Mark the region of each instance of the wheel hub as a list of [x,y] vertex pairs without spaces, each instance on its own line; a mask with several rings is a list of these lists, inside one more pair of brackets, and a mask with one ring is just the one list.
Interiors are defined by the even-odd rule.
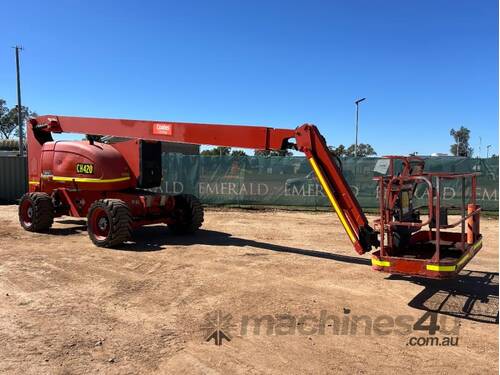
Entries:
[[21,203],[20,210],[20,219],[24,227],[27,228],[31,227],[33,221],[34,211],[34,210],[32,202],[28,199],[26,199]]
[[101,208],[96,208],[92,213],[89,224],[96,238],[100,240],[104,240],[109,234],[110,228],[110,222],[107,214],[105,210]]
[[98,221],[98,226],[100,230],[105,231],[107,229],[108,225],[108,221],[107,217],[101,217]]

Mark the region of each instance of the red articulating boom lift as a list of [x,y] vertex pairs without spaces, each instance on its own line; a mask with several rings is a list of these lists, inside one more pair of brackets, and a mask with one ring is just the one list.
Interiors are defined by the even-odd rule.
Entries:
[[[358,254],[380,247],[372,256],[373,268],[381,271],[435,278],[449,278],[455,276],[481,248],[482,238],[479,232],[480,209],[475,203],[476,173],[463,174],[425,173],[423,160],[416,157],[388,157],[382,160],[386,170],[378,177],[380,204],[380,217],[375,223],[375,231],[369,224],[354,194],[343,176],[339,162],[328,149],[324,139],[314,125],[305,124],[293,130],[262,127],[74,117],[47,115],[29,119],[27,132],[28,146],[29,191],[20,199],[19,220],[25,230],[37,232],[48,231],[56,216],[87,217],[88,234],[95,245],[105,247],[114,247],[130,239],[134,228],[149,224],[164,223],[175,233],[192,233],[201,227],[203,220],[203,209],[196,196],[153,193],[147,189],[159,186],[162,178],[161,155],[161,141],[270,150],[294,149],[303,152],[309,161],[324,191]],[[440,180],[452,178],[462,179],[462,216],[456,223],[448,224],[446,208],[441,204]],[[88,141],[53,141],[51,133],[75,133],[119,137],[119,142],[98,142],[88,135]],[[413,198],[419,185],[424,185],[428,197],[427,220],[421,221],[418,207],[413,207]],[[460,231],[443,231],[443,229],[460,227]],[[466,191],[471,198],[466,201]]]

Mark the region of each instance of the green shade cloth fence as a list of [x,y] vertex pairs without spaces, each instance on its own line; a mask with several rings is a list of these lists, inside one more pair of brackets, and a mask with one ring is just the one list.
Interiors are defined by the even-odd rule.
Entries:
[[[329,203],[315,177],[308,162],[305,157],[222,156],[194,156],[169,153],[163,155],[163,179],[160,191],[167,193],[187,193],[197,195],[203,203],[222,205],[240,205],[295,206],[316,208],[321,207],[328,207]],[[436,172],[480,172],[477,182],[477,201],[485,210],[498,211],[498,177],[499,167],[497,158],[483,159],[476,159],[452,157],[428,157],[426,161],[426,170]],[[373,171],[378,158],[347,158],[342,161],[343,173],[363,208],[378,208],[377,183],[371,179],[375,175]],[[461,202],[461,181],[457,180],[443,181],[442,198],[447,205],[459,206]],[[420,189],[420,198],[427,199],[422,194],[426,189]]]

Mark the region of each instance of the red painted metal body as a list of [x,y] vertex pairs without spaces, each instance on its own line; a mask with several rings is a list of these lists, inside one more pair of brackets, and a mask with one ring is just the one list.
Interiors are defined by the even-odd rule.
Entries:
[[[29,171],[30,191],[40,191],[57,195],[70,211],[61,210],[61,215],[69,212],[74,216],[85,216],[91,203],[98,198],[95,192],[99,192],[99,197],[111,198],[120,194],[120,199],[131,202],[148,200],[143,191],[132,191],[136,186],[140,172],[139,163],[138,140],[178,142],[270,150],[280,150],[293,147],[305,153],[309,159],[314,159],[325,178],[325,182],[333,192],[338,203],[340,213],[347,216],[346,229],[353,233],[351,239],[357,252],[361,254],[371,249],[372,241],[377,239],[366,234],[372,232],[365,216],[315,125],[305,124],[294,130],[251,126],[206,124],[70,117],[47,115],[31,119],[28,128]],[[100,143],[78,142],[53,142],[50,134],[63,132],[113,136],[131,138],[130,141],[109,145]],[[79,163],[96,165],[92,174],[77,173],[74,166]],[[142,213],[134,209],[136,221],[145,222],[151,208],[143,206]],[[297,144],[292,144],[290,140],[295,140]]]
[[[481,237],[479,233],[479,209],[470,210],[456,225],[463,225],[460,235],[442,231],[447,227],[440,220],[441,214],[439,180],[446,178],[470,178],[472,197],[468,207],[475,206],[475,175],[425,174],[423,160],[416,157],[389,157],[388,173],[378,178],[380,194],[380,219],[375,223],[380,235],[371,228],[354,194],[343,176],[338,162],[328,149],[324,139],[314,125],[305,124],[293,130],[247,126],[70,117],[47,115],[31,119],[28,128],[28,161],[30,192],[42,192],[50,195],[55,203],[55,215],[88,216],[97,228],[93,236],[100,237],[98,225],[106,208],[90,208],[94,202],[104,199],[120,200],[125,203],[133,219],[132,227],[161,222],[175,225],[172,213],[177,209],[175,196],[153,193],[141,188],[159,186],[157,169],[147,167],[148,158],[155,154],[154,145],[161,141],[273,150],[295,149],[305,154],[357,252],[362,254],[380,245],[380,250],[373,254],[374,270],[438,278],[454,276],[475,254],[481,248]],[[87,141],[53,141],[51,134],[63,132],[124,137],[130,140],[111,144]],[[411,195],[419,183],[427,184],[429,217],[425,222],[419,221],[418,215],[411,203]],[[409,193],[409,205],[403,207],[404,196]],[[455,258],[444,257],[453,247]],[[395,161],[401,161],[401,171],[395,170]],[[472,227],[465,232],[465,222]],[[20,215],[29,209],[21,207]],[[435,245],[435,251],[428,250]],[[454,272],[449,271],[454,265]]]

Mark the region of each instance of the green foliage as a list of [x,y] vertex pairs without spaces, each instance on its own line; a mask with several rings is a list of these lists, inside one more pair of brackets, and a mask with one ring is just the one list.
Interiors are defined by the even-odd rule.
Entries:
[[254,156],[291,156],[294,154],[288,150],[255,150],[254,152]]
[[[6,106],[6,101],[0,98],[0,138],[6,139],[10,139],[13,134],[18,137],[19,136],[19,132],[17,114],[18,110],[16,106],[10,109]],[[23,123],[30,117],[34,117],[38,115],[27,107],[23,105],[21,112]]]
[[8,139],[11,134],[14,130],[14,128],[11,124],[9,118],[11,116],[8,116],[9,110],[7,106],[6,105],[6,101],[2,99],[0,99],[0,137],[7,139]]
[[331,153],[332,153],[340,157],[345,156],[346,150],[345,146],[342,144],[341,144],[337,147],[331,146],[327,146]]
[[[207,156],[228,156],[228,155],[240,157],[248,155],[242,150],[233,150],[229,147],[216,147],[211,149],[201,151],[200,155]],[[256,150],[253,155],[260,156],[290,156],[294,154],[286,150],[284,151],[257,150]]]
[[230,155],[231,149],[230,147],[224,147],[220,146],[210,149],[201,151],[201,155],[206,156],[225,156]]
[[[331,146],[328,147],[331,152],[336,155],[340,157],[353,157],[355,152],[355,145],[353,144],[347,148],[341,144],[337,147]],[[377,154],[373,147],[369,144],[365,144],[361,143],[362,144],[358,144],[357,155],[359,157],[363,157],[377,155]]]
[[248,155],[244,152],[246,151],[240,150],[234,150],[231,152],[231,156],[241,157],[246,156]]
[[459,130],[451,129],[450,134],[454,139],[454,143],[450,147],[450,151],[452,155],[466,157],[472,157],[473,153],[473,148],[469,146],[470,132],[468,128],[461,126]]

